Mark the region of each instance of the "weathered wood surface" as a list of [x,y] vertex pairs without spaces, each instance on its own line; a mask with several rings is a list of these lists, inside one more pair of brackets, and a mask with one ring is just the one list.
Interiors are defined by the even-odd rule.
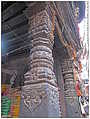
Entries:
[[19,3],[15,3],[9,7],[5,10],[4,11],[2,14],[2,20],[3,22],[13,16],[18,12],[25,8],[25,3],[23,2]]
[[[2,33],[4,33],[8,32],[14,27],[17,25],[21,24],[22,23],[26,21],[27,21],[27,19],[24,13],[23,13],[19,15],[18,15],[15,17],[3,23],[2,28]],[[9,26],[12,28],[8,28],[8,24]],[[18,27],[19,26],[17,26],[17,27]]]

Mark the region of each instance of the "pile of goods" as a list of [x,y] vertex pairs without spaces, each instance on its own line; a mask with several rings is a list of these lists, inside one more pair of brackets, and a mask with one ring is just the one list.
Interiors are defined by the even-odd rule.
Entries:
[[6,116],[7,117],[9,113],[11,104],[11,100],[6,96],[3,96],[1,99],[1,115],[4,115],[4,118]]
[[2,84],[2,89],[1,104],[1,116],[4,117],[10,117],[15,118],[19,116],[20,102],[20,98],[21,98],[20,94],[20,90],[18,89],[13,89],[9,86],[11,85]]

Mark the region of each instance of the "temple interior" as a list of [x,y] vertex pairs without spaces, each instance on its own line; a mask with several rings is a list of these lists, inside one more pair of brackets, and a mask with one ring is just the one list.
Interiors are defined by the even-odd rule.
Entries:
[[1,116],[4,117],[10,117],[12,118],[16,117],[23,118],[34,118],[38,117],[47,118],[54,118],[52,117],[58,118],[62,117],[63,118],[79,118],[84,116],[82,113],[80,105],[78,99],[83,95],[79,94],[78,96],[75,86],[77,82],[75,79],[74,73],[77,69],[80,73],[80,68],[79,64],[80,58],[80,52],[82,48],[79,34],[78,25],[83,19],[85,15],[85,2],[83,1],[75,2],[77,1],[47,1],[49,2],[41,1],[2,1],[1,4],[1,94],[2,92],[1,99],[2,97]]

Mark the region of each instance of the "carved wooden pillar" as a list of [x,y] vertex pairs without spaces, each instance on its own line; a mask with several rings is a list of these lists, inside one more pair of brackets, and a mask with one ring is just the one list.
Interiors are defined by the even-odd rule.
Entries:
[[[30,51],[30,62],[29,67],[30,65],[30,69],[25,75],[25,80],[24,84],[25,84],[22,88],[22,96],[24,99],[24,103],[27,108],[28,106],[29,112],[28,111],[29,115],[27,113],[26,117],[60,117],[61,115],[59,101],[59,95],[57,85],[55,82],[56,78],[54,73],[53,70],[53,62],[52,52],[54,41],[54,35],[55,17],[55,11],[51,8],[50,4],[46,4],[45,2],[38,2],[38,3],[31,7],[28,4],[28,11],[27,9],[28,14],[29,26],[29,31],[30,35],[29,36],[31,40],[31,45],[32,47]],[[25,114],[24,115],[25,117]]]
[[29,23],[30,27],[29,31],[30,29],[32,39],[31,41],[31,45],[32,47],[30,53],[30,71],[25,74],[26,81],[24,82],[27,83],[29,82],[27,81],[34,80],[47,80],[52,81],[50,80],[54,81],[55,80],[55,76],[53,70],[53,61],[52,52],[54,40],[54,37],[52,33],[51,35],[52,29],[52,21],[50,19],[48,14],[46,10],[44,10],[42,11],[31,17],[30,16],[30,21]]
[[77,117],[79,118],[80,116],[80,109],[77,94],[76,96],[75,85],[73,73],[73,60],[71,59],[65,59],[64,61],[63,59],[62,68],[63,75],[64,81],[64,91],[66,103],[66,107],[67,117],[72,117],[70,118]]

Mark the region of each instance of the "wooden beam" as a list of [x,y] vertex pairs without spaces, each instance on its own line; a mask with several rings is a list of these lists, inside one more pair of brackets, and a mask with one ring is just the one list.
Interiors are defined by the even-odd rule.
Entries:
[[66,46],[64,44],[68,43],[67,42],[66,40],[65,42],[63,35],[62,37],[62,33],[61,30],[57,21],[56,22],[56,29],[59,39],[63,46]]
[[10,50],[16,49],[22,46],[23,48],[26,44],[30,44],[30,39],[28,38],[29,39],[25,38],[24,37],[24,41],[16,42],[18,43],[8,44],[8,46],[7,50],[12,51]]
[[2,32],[4,32],[4,33],[9,30],[11,29],[9,28],[8,27],[9,24],[11,27],[12,28],[17,25],[18,25],[27,20],[26,16],[23,14],[25,13],[21,14],[9,20],[8,21],[3,23],[2,26]]
[[4,54],[2,54],[2,58],[3,57],[7,55],[8,56],[10,54],[17,52],[26,48],[30,48],[31,50],[31,45],[29,44],[22,46],[16,49],[14,49],[11,51],[7,52]]
[[[22,41],[26,40],[29,34],[28,31],[27,33],[20,35],[14,38],[9,39],[7,42],[7,43],[11,42],[16,43],[18,41]],[[26,38],[26,39],[25,40],[25,38]],[[30,38],[29,37],[29,39],[30,39]]]
[[25,3],[23,2],[19,3],[21,2],[16,2],[18,3],[15,3],[9,7],[5,10],[4,11],[2,14],[2,22],[3,22],[8,19],[14,15],[18,12],[25,8]]
[[[17,37],[18,36],[27,32],[28,30],[28,24],[26,24],[24,25],[19,28],[17,28],[10,32],[6,33],[3,34],[3,35],[6,39],[6,40]],[[9,25],[8,27],[10,27]]]

